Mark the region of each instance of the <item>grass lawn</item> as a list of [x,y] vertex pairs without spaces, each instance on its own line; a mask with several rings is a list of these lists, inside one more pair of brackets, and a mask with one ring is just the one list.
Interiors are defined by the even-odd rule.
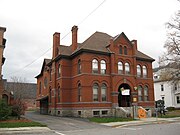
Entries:
[[128,121],[132,121],[135,119],[131,118],[126,118],[112,117],[101,117],[103,118],[99,117],[92,117],[94,118],[90,118],[88,119],[92,122],[103,123],[116,122],[121,122]]
[[11,118],[7,120],[0,121],[0,128],[10,128],[25,127],[46,127],[46,125],[36,122],[26,119],[23,118],[19,120],[12,118]]
[[176,117],[180,117],[180,110],[172,110],[174,111],[170,111],[166,112],[166,115],[162,115],[162,117],[161,116],[159,113],[159,118],[171,118]]

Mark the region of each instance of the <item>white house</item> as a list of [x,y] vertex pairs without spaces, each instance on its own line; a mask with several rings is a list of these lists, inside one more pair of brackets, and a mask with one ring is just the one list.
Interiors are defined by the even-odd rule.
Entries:
[[169,72],[163,68],[157,68],[155,69],[154,70],[153,76],[154,82],[154,91],[155,101],[160,100],[160,99],[164,100],[165,104],[165,107],[171,107],[180,108],[180,81],[175,83],[174,83],[171,81],[166,81],[166,80],[164,77],[162,80],[161,75],[161,74],[167,72],[165,73]]

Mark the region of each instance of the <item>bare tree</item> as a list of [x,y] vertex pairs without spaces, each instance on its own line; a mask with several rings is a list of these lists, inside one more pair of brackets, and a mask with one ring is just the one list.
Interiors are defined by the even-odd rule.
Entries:
[[[166,69],[166,72],[163,74],[167,77],[164,77],[168,80],[173,80],[171,81],[176,82],[180,80],[180,10],[178,10],[171,19],[167,24],[166,22],[167,34],[167,39],[165,43],[164,47],[166,50],[166,52],[161,56],[159,60],[159,65],[161,66],[165,66],[163,67],[168,68],[168,72]],[[180,3],[180,0],[178,0],[179,1]],[[163,78],[163,75],[162,76]]]
[[19,120],[22,114],[23,116],[27,107],[24,101],[24,97],[25,93],[24,94],[26,87],[27,89],[27,86],[25,82],[26,82],[26,79],[23,79],[19,77],[13,76],[15,77],[11,77],[11,85],[9,86],[9,90],[13,92],[14,98],[12,106],[12,111],[14,115],[18,117]]

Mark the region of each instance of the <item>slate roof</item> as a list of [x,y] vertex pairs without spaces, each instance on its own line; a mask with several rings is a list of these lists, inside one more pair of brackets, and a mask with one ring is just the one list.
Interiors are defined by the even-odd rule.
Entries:
[[37,84],[33,83],[22,83],[10,82],[6,82],[5,85],[5,90],[9,92],[13,91],[15,99],[17,96],[17,94],[21,94],[22,98],[25,99],[36,99],[36,96]]
[[[119,36],[124,36],[129,42],[130,44],[131,42],[129,40],[123,32],[120,34],[114,37],[111,36],[105,33],[96,31],[94,34],[93,34],[87,39],[82,43],[78,43],[78,47],[75,52],[72,52],[71,49],[71,45],[69,46],[60,45],[59,48],[60,46],[60,54],[62,55],[71,56],[72,54],[84,49],[85,50],[97,51],[106,53],[110,53],[110,52],[107,48],[107,47],[110,43],[110,40],[112,37],[115,42]],[[136,52],[136,57],[139,59],[145,60],[154,61],[154,59],[143,53],[139,51]]]

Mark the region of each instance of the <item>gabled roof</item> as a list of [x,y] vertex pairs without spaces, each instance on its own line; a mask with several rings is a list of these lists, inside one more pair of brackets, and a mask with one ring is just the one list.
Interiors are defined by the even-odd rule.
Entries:
[[[131,42],[124,33],[123,31],[121,34],[120,34],[114,37],[111,36],[106,33],[96,31],[94,34],[93,34],[87,39],[82,43],[78,43],[78,47],[75,52],[72,52],[71,50],[71,46],[68,46],[60,45],[60,55],[64,55],[69,56],[74,55],[72,54],[76,53],[81,50],[86,50],[106,53],[110,53],[110,52],[107,48],[107,47],[110,43],[110,40],[112,37],[115,43],[119,38],[123,36],[127,41],[128,42],[132,45]],[[145,60],[154,61],[154,59],[143,53],[139,51],[136,52],[137,59]]]
[[51,59],[44,59],[43,63],[40,74],[35,77],[36,78],[37,78],[43,74],[44,67],[49,63],[51,62]]
[[114,38],[114,42],[118,41],[120,38],[121,37],[125,38],[127,42],[131,45],[132,45],[131,41],[128,39],[124,32],[122,32],[122,33],[115,36]]

